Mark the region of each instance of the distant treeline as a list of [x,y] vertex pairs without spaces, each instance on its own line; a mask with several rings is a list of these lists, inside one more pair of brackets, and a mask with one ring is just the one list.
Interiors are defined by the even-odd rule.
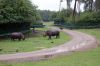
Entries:
[[42,20],[46,22],[51,21],[55,20],[53,19],[56,18],[57,12],[56,11],[44,10],[40,10],[38,11],[40,15]]

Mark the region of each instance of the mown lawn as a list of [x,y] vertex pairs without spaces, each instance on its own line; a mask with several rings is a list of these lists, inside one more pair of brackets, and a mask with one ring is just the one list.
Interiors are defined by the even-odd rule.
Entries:
[[[82,52],[76,52],[70,55],[58,57],[53,59],[41,61],[39,62],[29,62],[21,63],[7,64],[1,64],[0,66],[100,66],[100,47],[97,48],[90,51]],[[86,32],[86,33],[94,35],[97,39],[100,39],[100,34],[99,36],[100,32],[100,29],[88,29],[90,30],[85,29],[87,30],[83,29],[78,31]]]
[[[0,52],[0,54],[14,53],[19,52],[27,52],[37,50],[43,49],[51,47],[62,44],[65,42],[70,40],[70,37],[66,34],[62,32],[61,31],[61,35],[59,39],[55,39],[55,36],[52,40],[48,40],[48,37],[43,37],[42,35],[40,36],[28,38],[27,37],[25,41],[21,41],[15,40],[17,41],[11,41],[10,39],[0,40],[0,49],[2,49]],[[47,28],[38,28],[35,30],[47,30]]]

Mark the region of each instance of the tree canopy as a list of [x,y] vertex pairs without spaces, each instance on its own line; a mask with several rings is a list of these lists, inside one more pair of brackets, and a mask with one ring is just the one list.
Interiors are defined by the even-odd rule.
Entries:
[[0,23],[9,23],[7,22],[11,23],[22,22],[32,22],[38,18],[37,13],[37,8],[36,10],[37,7],[35,5],[31,4],[32,3],[28,0],[0,0]]

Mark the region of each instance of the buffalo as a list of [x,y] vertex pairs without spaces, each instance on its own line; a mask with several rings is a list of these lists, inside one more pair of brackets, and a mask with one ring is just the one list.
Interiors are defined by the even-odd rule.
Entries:
[[23,33],[19,32],[13,32],[13,34],[12,32],[10,36],[11,40],[12,40],[18,39],[20,42],[21,38],[23,40],[25,40],[25,37]]
[[52,36],[56,36],[56,38],[59,38],[60,34],[60,31],[56,30],[49,30],[45,31],[45,32],[43,36],[45,36],[43,37],[48,36],[48,39],[51,39]]

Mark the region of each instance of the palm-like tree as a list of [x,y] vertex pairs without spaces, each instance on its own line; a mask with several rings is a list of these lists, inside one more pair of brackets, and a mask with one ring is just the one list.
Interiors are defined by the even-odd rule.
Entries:
[[75,17],[76,13],[75,15],[76,11],[76,7],[77,3],[78,0],[75,0],[74,6],[73,15],[73,22],[75,22]]
[[85,5],[84,8],[86,10],[92,11],[93,10],[94,0],[82,0]]
[[100,10],[100,0],[96,0],[95,3],[95,8],[96,10]]

